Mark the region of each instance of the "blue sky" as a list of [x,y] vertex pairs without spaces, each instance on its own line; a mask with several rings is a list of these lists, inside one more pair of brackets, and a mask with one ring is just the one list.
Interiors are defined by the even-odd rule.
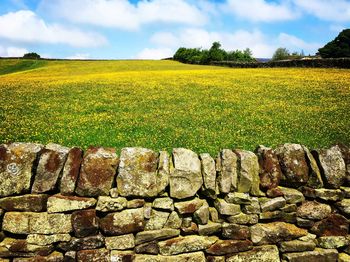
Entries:
[[56,58],[157,59],[171,56],[179,46],[209,48],[214,41],[220,41],[225,50],[251,48],[255,57],[270,57],[276,48],[285,46],[288,50],[299,52],[303,50],[305,54],[314,54],[321,47],[336,36],[342,30],[350,27],[350,0],[156,0],[0,0],[0,56],[21,56],[26,52],[33,51],[50,58]]

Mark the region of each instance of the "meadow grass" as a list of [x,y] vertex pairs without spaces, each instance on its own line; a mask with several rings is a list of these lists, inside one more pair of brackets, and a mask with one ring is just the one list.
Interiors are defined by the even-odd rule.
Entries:
[[259,144],[274,146],[281,143],[290,142],[305,144],[311,148],[327,146],[337,142],[350,143],[350,70],[332,69],[276,68],[270,69],[234,69],[206,66],[186,65],[171,61],[45,61],[38,66],[30,65],[26,68],[15,64],[27,60],[0,60],[0,80],[0,143],[12,141],[21,141],[46,143],[53,142],[69,146],[76,145],[85,148],[91,145],[100,145],[120,148],[130,146],[139,146],[160,150],[164,149],[169,151],[175,147],[187,147],[199,153],[208,152],[213,155],[223,148],[240,148],[252,150]]

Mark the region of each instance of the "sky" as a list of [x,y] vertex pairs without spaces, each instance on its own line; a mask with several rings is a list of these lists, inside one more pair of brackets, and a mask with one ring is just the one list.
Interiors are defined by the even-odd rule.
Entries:
[[278,47],[284,47],[289,50],[313,55],[328,42],[332,40],[345,28],[350,28],[350,0],[0,0],[0,56],[20,56],[28,52],[36,52],[46,58],[97,59],[160,59],[172,56],[179,47],[209,48],[214,41],[219,41],[224,49],[231,50],[250,48],[254,57],[270,58]]

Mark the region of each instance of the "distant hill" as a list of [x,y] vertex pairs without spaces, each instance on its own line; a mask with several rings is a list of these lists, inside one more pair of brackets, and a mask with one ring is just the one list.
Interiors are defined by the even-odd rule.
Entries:
[[258,62],[262,62],[263,63],[268,62],[272,59],[270,58],[255,58]]

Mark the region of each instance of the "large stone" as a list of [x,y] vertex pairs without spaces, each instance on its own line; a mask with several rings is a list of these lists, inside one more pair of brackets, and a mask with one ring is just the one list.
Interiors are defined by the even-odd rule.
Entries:
[[194,212],[193,216],[194,220],[197,224],[204,225],[208,223],[209,217],[209,206],[207,202],[205,201],[203,205],[197,210]]
[[279,209],[285,206],[286,204],[286,200],[282,197],[278,197],[276,198],[269,199],[267,198],[263,198],[264,201],[263,202],[261,198],[259,201],[260,201],[261,211],[264,212],[269,211],[273,211],[277,209]]
[[96,210],[99,211],[106,212],[119,211],[127,207],[127,204],[128,202],[126,198],[122,197],[113,198],[108,196],[99,196],[98,199],[96,207]]
[[159,154],[149,149],[135,147],[137,148],[123,148],[121,152],[118,176],[117,177],[117,184],[120,195],[126,196],[154,197],[164,190],[168,182],[168,175],[162,176],[167,173],[158,173],[157,169],[159,158]]
[[113,183],[116,172],[117,167],[119,163],[119,159],[114,148],[90,147],[85,151],[83,162],[81,168],[76,190],[75,191],[78,195],[83,196],[93,196],[108,195]]
[[309,168],[305,157],[305,153],[303,147],[298,144],[292,144],[286,143],[288,144],[281,145],[276,148],[276,153],[278,157],[283,174],[281,182],[289,186],[293,187],[297,187],[303,185],[307,183],[309,178],[308,173],[309,175]]
[[127,201],[127,205],[126,206],[128,209],[133,208],[139,208],[144,206],[146,202],[144,199],[134,199]]
[[99,226],[98,222],[98,218],[96,215],[96,211],[95,209],[91,209],[89,210],[84,210],[76,211],[72,213],[71,221],[75,236],[78,237],[85,237],[91,235],[97,235]]
[[322,248],[332,249],[335,248],[340,248],[346,246],[350,244],[350,240],[346,237],[342,236],[325,236],[317,238],[317,245]]
[[181,227],[182,222],[182,218],[180,218],[180,217],[176,211],[172,211],[174,212],[171,212],[165,225],[163,226],[166,228],[170,228],[177,229]]
[[174,209],[174,203],[173,199],[172,199],[168,197],[163,197],[165,198],[157,198],[153,201],[152,206],[153,208],[163,210],[173,211]]
[[194,213],[197,210],[203,205],[205,201],[201,199],[197,198],[194,198],[194,199],[186,201],[177,202],[174,204],[175,206],[176,211],[180,214],[190,214]]
[[344,199],[341,201],[336,203],[336,205],[342,213],[347,214],[345,215],[350,215],[350,199]]
[[100,227],[103,233],[107,235],[120,235],[137,232],[144,230],[145,223],[144,218],[144,211],[142,207],[137,209],[130,209],[124,210],[120,212],[111,213],[107,214],[104,218],[100,219]]
[[240,213],[237,215],[235,215],[227,217],[227,221],[231,223],[240,224],[248,224],[250,225],[258,223],[258,220],[259,218],[257,214],[248,214]]
[[307,230],[299,228],[294,225],[283,222],[271,222],[273,223],[261,224],[256,224],[250,228],[251,234],[251,239],[253,243],[258,245],[269,244],[273,244],[278,243],[282,241],[286,241],[291,240],[307,235]]
[[277,247],[273,245],[266,245],[264,246],[254,247],[251,251],[241,252],[231,256],[227,257],[226,262],[280,262],[279,252]]
[[314,157],[308,149],[304,145],[303,147],[306,157],[306,159],[309,165],[309,179],[306,185],[312,188],[322,188],[324,184],[323,183],[323,182],[319,168],[317,164],[317,162]]
[[[42,256],[38,255],[33,257],[23,258],[15,258],[11,261],[14,262],[53,262],[62,262],[64,261],[64,257],[62,253],[55,251],[50,254],[46,256]],[[1,258],[0,261],[1,262],[2,262]]]
[[1,198],[0,201],[0,208],[1,208],[7,211],[26,211],[39,212],[46,211],[48,195],[44,194],[26,194],[28,195],[16,196]]
[[143,231],[136,234],[135,243],[137,245],[147,242],[153,241],[156,240],[161,240],[170,238],[174,237],[179,236],[180,232],[181,231],[177,229],[163,228],[165,229],[155,230]]
[[324,178],[325,185],[331,188],[339,188],[346,180],[346,168],[345,163],[342,157],[342,154],[338,146],[334,146],[329,149],[324,149],[312,152],[315,157],[319,162],[321,168],[321,172]]
[[170,196],[174,198],[181,199],[194,196],[201,187],[203,183],[201,171],[201,164],[197,154],[190,150],[182,148],[173,148],[173,154],[174,166],[171,171],[170,178]]
[[94,262],[111,262],[111,258],[110,253],[107,249],[102,248],[102,249],[82,250],[77,252],[77,262],[85,262],[89,261]]
[[37,245],[44,246],[52,244],[59,242],[66,242],[71,240],[71,236],[68,234],[55,234],[51,235],[35,234],[30,234],[32,235],[28,235],[26,241],[28,242],[26,243]]
[[264,190],[266,190],[274,188],[278,186],[280,182],[282,176],[282,172],[280,167],[278,158],[274,150],[271,149],[260,145],[256,150],[256,152],[258,159],[260,169],[259,173],[260,179],[260,187]]
[[[153,255],[136,255],[134,261],[137,262],[205,262],[206,260],[205,256],[203,252],[194,252],[192,253],[175,255],[171,256]],[[132,261],[130,260],[122,260],[125,261]],[[119,260],[114,260],[117,261],[121,261]]]
[[157,211],[159,210],[152,209],[150,219],[146,222],[145,226],[145,230],[153,230],[162,229],[166,223],[170,214],[170,213],[162,211]]
[[69,151],[69,148],[65,147],[55,144],[47,144],[41,152],[39,162],[36,170],[36,174],[34,182],[32,188],[32,193],[42,193],[50,191],[55,189],[59,177],[61,173]]
[[42,246],[33,244],[29,244],[26,240],[22,239],[5,238],[0,244],[0,257],[10,257],[23,256],[30,257],[38,255],[45,256],[46,256],[52,252],[54,248],[53,245]]
[[345,253],[339,253],[338,260],[338,262],[346,262],[350,261],[350,255],[349,255]]
[[173,255],[190,252],[198,251],[203,250],[208,248],[218,240],[218,238],[214,236],[209,237],[205,236],[201,236],[191,235],[193,236],[178,237],[163,241],[159,242],[159,246],[160,254],[165,255]]
[[241,212],[240,205],[227,203],[225,200],[219,198],[215,200],[214,205],[215,207],[221,215],[230,215],[230,216],[239,214]]
[[208,221],[208,223],[204,225],[199,225],[198,227],[198,231],[199,235],[207,236],[216,234],[220,232],[222,227],[221,223],[216,223],[214,222]]
[[98,235],[94,236],[89,236],[82,238],[77,238],[73,237],[69,242],[62,242],[58,244],[59,249],[64,250],[65,252],[73,250],[74,251],[90,249],[94,249],[103,247],[105,245],[105,241],[103,236],[101,235]]
[[65,196],[58,194],[52,196],[48,198],[47,205],[47,209],[48,213],[54,213],[70,211],[85,209],[89,208],[95,205],[96,203],[96,199],[92,198],[81,197],[75,196]]
[[233,152],[232,150],[227,149],[223,149],[220,153],[217,160],[217,164],[218,174],[217,181],[218,187],[221,193],[228,193],[233,189],[237,189],[237,157]]
[[302,218],[314,220],[320,220],[325,218],[331,214],[331,208],[329,205],[320,203],[315,201],[307,201],[302,204],[302,205],[298,207],[297,212],[297,216]]
[[305,198],[301,192],[296,189],[284,187],[278,187],[282,192],[285,199],[288,204],[295,204],[303,202],[305,199]]
[[229,223],[223,223],[222,226],[222,236],[227,239],[238,240],[242,240],[249,239],[250,237],[250,230],[248,226],[241,225]]
[[229,203],[236,204],[243,204],[247,205],[252,203],[252,199],[248,193],[245,193],[234,192],[227,194],[225,197],[225,201]]
[[344,197],[344,193],[342,190],[338,189],[327,189],[324,188],[320,189],[315,189],[314,191],[317,198],[327,201],[339,201],[343,199]]
[[338,255],[338,253],[336,249],[325,249],[317,248],[313,251],[297,252],[291,253],[287,253],[283,254],[282,258],[287,261],[290,262],[333,262],[337,261]]
[[108,237],[105,238],[105,244],[107,249],[110,250],[124,250],[131,249],[135,247],[135,239],[133,234],[128,234],[124,235]]
[[307,241],[296,240],[293,240],[289,241],[281,242],[279,246],[279,250],[284,253],[289,252],[296,252],[311,251],[315,249],[316,247],[316,246],[315,242],[311,240]]
[[206,249],[206,253],[213,255],[225,255],[233,253],[241,252],[249,250],[253,248],[253,243],[249,240],[219,240],[214,243],[214,244],[209,247],[211,248]]
[[251,195],[257,196],[261,195],[259,187],[260,186],[259,169],[258,157],[252,152],[243,150],[235,150],[235,152],[238,157],[238,167],[239,171],[237,185],[237,191],[243,193],[249,193],[249,191]]
[[8,145],[0,145],[0,197],[9,196],[15,194],[21,194],[29,192],[31,183],[33,165],[37,158],[38,153],[42,150],[43,146],[38,144],[22,143],[13,143]]
[[3,223],[2,227],[4,231],[16,234],[61,234],[70,233],[72,230],[71,219],[71,215],[67,214],[49,214],[44,212],[40,213],[24,212],[6,212],[3,219]]
[[202,189],[204,194],[212,198],[216,198],[216,171],[215,162],[213,158],[207,153],[202,153],[204,154],[200,154],[201,163],[201,167],[203,179],[203,185]]
[[74,147],[73,146],[68,153],[67,158],[65,164],[63,168],[62,177],[60,181],[59,187],[61,195],[73,195],[74,193],[79,174],[80,169],[83,158],[83,152],[80,148]]

